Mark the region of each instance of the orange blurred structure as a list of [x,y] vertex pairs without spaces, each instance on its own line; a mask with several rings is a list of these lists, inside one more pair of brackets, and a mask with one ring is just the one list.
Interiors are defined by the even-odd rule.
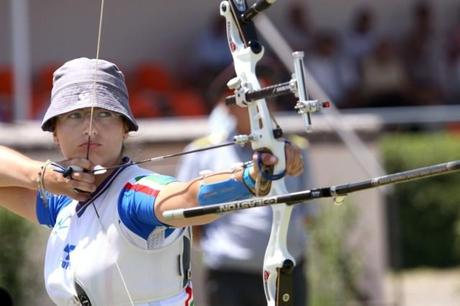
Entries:
[[0,69],[0,121],[11,121],[13,114],[13,106],[14,84],[14,78],[12,70],[7,66],[2,66]]
[[29,111],[29,119],[39,119],[43,116],[46,109],[49,103],[52,88],[53,78],[53,72],[60,66],[57,64],[48,64],[40,69],[37,73],[34,79],[33,84],[32,98],[31,105]]
[[151,62],[145,62],[147,63],[142,63],[134,70],[133,75],[133,79],[135,83],[133,85],[133,89],[136,90],[150,89],[151,90],[164,93],[169,92],[174,89],[175,86],[173,78],[168,70],[164,66],[159,63]]
[[170,98],[170,105],[173,115],[178,116],[203,116],[209,114],[205,104],[203,97],[199,93],[192,89],[185,89],[171,93]]

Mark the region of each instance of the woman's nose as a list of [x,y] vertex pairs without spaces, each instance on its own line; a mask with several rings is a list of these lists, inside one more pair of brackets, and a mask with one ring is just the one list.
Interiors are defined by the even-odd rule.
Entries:
[[84,133],[86,135],[93,136],[97,134],[97,125],[95,121],[93,120],[91,120],[89,116],[86,116],[84,121],[83,124],[85,126]]

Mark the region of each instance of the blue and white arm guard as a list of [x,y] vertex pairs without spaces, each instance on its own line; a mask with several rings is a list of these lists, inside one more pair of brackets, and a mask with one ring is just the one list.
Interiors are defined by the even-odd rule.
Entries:
[[255,187],[255,182],[249,174],[251,166],[243,168],[243,180],[238,180],[233,176],[227,179],[218,182],[206,183],[204,178],[199,190],[197,197],[199,205],[201,206],[232,201],[246,199],[253,196],[253,191]]

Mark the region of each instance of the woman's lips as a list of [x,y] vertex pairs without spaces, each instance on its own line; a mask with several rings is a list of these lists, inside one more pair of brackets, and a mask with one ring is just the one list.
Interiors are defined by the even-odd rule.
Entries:
[[85,143],[83,143],[79,145],[79,147],[84,148],[95,148],[101,146],[101,144],[97,143],[90,143],[89,146],[87,142]]

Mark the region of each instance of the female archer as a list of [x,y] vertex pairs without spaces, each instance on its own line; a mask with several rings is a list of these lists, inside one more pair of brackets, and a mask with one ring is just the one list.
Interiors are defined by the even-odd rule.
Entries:
[[[254,181],[258,174],[257,163],[223,172],[210,174],[185,182],[141,168],[123,154],[123,143],[130,131],[136,131],[138,126],[129,106],[127,90],[122,72],[112,63],[102,60],[79,58],[68,62],[55,71],[50,105],[42,122],[42,130],[51,132],[64,158],[62,162],[41,161],[33,160],[7,147],[0,147],[0,196],[2,206],[23,217],[51,228],[45,259],[45,281],[48,294],[57,305],[192,305],[193,299],[190,276],[190,225],[210,223],[218,216],[206,216],[172,221],[163,219],[163,212],[170,209],[185,208],[247,198],[254,194]],[[303,165],[298,148],[287,143],[286,148],[286,174],[297,175],[303,171]],[[278,161],[272,154],[264,153],[259,158],[264,166],[272,166]]]

